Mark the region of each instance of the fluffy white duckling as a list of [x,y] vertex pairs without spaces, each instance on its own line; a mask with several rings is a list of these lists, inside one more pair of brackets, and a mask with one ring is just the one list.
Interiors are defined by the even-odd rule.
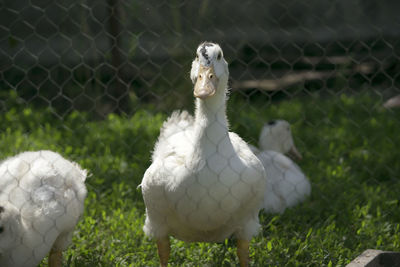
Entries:
[[87,176],[86,170],[81,169],[78,164],[67,160],[55,152],[49,151],[39,151],[35,152],[25,152],[7,159],[0,164],[0,266],[23,267],[37,266],[49,252],[49,267],[61,266],[62,258],[62,252],[70,243],[74,228],[83,212],[85,199],[87,192],[84,182]]
[[268,176],[263,208],[267,212],[277,213],[282,213],[286,208],[291,207],[303,201],[311,192],[311,186],[309,181],[296,163],[283,154],[289,154],[292,158],[301,159],[302,157],[295,146],[292,135],[289,122],[283,120],[274,120],[265,124],[261,132],[259,140],[259,149],[253,146],[250,147],[262,163]]
[[228,65],[223,56],[222,50],[218,44],[205,42],[199,45],[196,52],[196,57],[192,63],[191,78],[194,84],[195,110],[194,118],[185,111],[175,111],[163,125],[152,156],[152,163],[145,173],[141,185],[146,208],[146,218],[144,228],[146,235],[156,239],[161,266],[167,266],[170,250],[169,235],[188,242],[220,242],[233,235],[238,239],[237,250],[240,266],[248,266],[249,242],[260,228],[258,216],[263,201],[266,182],[265,172],[261,163],[248,146],[237,134],[230,132],[226,115],[227,85],[229,73]]

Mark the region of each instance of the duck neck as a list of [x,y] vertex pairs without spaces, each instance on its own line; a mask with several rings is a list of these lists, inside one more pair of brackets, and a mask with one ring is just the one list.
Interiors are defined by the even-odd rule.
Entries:
[[259,146],[261,150],[266,151],[264,150],[269,150],[281,153],[281,154],[285,154],[285,152],[282,145],[282,142],[279,137],[277,138],[272,136],[262,137],[261,135],[259,142]]
[[215,95],[205,99],[196,98],[195,123],[195,139],[200,146],[197,148],[203,151],[211,151],[215,150],[218,143],[228,136],[229,124],[226,115],[226,83],[222,83],[220,82]]

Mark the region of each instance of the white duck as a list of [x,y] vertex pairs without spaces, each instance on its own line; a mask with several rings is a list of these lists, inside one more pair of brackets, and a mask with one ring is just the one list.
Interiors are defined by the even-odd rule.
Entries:
[[264,196],[266,180],[264,168],[245,142],[235,133],[229,132],[226,114],[227,84],[229,75],[227,62],[219,45],[205,42],[198,47],[195,59],[192,63],[191,78],[194,84],[194,96],[196,97],[194,118],[185,111],[175,111],[169,119],[164,123],[153,153],[151,166],[145,172],[141,185],[146,208],[146,217],[144,230],[147,235],[156,239],[161,266],[167,266],[170,250],[169,235],[190,242],[219,242],[233,235],[238,239],[237,250],[240,266],[248,266],[249,241],[258,231],[260,226],[258,216]]
[[274,120],[265,124],[261,132],[259,140],[260,150],[254,146],[250,146],[253,151],[263,164],[268,177],[266,190],[263,207],[266,212],[277,212],[282,213],[285,209],[293,206],[303,201],[311,192],[311,186],[309,181],[297,164],[283,154],[288,154],[294,158],[301,159],[301,155],[295,147],[289,123],[284,120]]
[[49,252],[49,266],[61,266],[62,258],[62,252],[70,243],[74,228],[83,212],[84,202],[87,192],[84,182],[87,176],[87,172],[79,167],[76,163],[68,161],[58,154],[50,151],[39,151],[37,152],[25,152],[4,160],[0,166],[0,266],[26,267],[38,265]]

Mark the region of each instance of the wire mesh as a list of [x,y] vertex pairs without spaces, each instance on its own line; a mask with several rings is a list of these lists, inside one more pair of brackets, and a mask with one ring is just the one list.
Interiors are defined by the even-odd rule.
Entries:
[[301,91],[310,91],[314,89],[329,89],[336,80],[343,80],[347,88],[354,88],[353,84],[382,85],[382,94],[389,97],[398,81],[396,74],[397,51],[398,19],[395,13],[397,3],[393,2],[378,5],[373,1],[326,1],[322,3],[318,1],[279,1],[263,2],[246,1],[238,5],[226,1],[217,5],[204,1],[200,3],[191,3],[183,1],[171,2],[112,1],[101,3],[95,1],[29,2],[19,1],[11,3],[6,1],[1,8],[2,26],[1,66],[2,88],[15,90],[18,96],[28,103],[32,102],[53,108],[60,117],[75,109],[90,111],[101,116],[110,112],[131,112],[133,100],[165,102],[166,90],[173,99],[187,100],[189,93],[182,95],[182,90],[172,91],[163,88],[179,89],[190,85],[186,75],[193,52],[200,41],[211,40],[222,44],[230,64],[233,89],[243,93],[251,89],[262,91],[283,91],[290,97],[298,93],[289,91],[291,84],[305,84]]
[[[226,110],[232,128],[247,142],[260,145],[251,147],[271,177],[282,177],[267,181],[267,188],[272,188],[264,202],[265,211],[280,212],[310,197],[310,181],[312,189],[311,202],[330,203],[332,196],[325,191],[324,186],[343,191],[343,181],[333,181],[338,177],[354,177],[349,173],[359,173],[365,183],[377,186],[387,183],[397,183],[398,173],[394,158],[383,150],[397,144],[393,133],[397,128],[396,112],[390,113],[390,119],[381,114],[383,107],[392,108],[398,106],[400,60],[400,18],[397,14],[400,6],[396,1],[327,0],[233,1],[140,1],[110,0],[103,2],[90,0],[68,1],[5,0],[0,5],[0,103],[3,158],[28,150],[51,149],[74,158],[95,174],[89,188],[100,198],[111,194],[108,190],[116,185],[124,187],[124,176],[134,177],[128,185],[137,186],[150,163],[149,159],[162,121],[175,109],[193,110],[193,81],[189,74],[197,47],[203,40],[221,44],[224,59],[229,63],[229,99]],[[186,221],[201,228],[215,218],[200,211],[211,210],[223,218],[225,209],[233,208],[225,203],[240,205],[233,184],[201,184],[202,179],[197,176],[170,204],[186,215],[195,214]],[[287,157],[282,158],[294,145],[289,127],[289,136],[284,140],[286,125],[272,140],[274,145],[282,143],[281,149],[264,146],[260,131],[270,115],[281,116],[303,132],[293,137],[308,161],[301,168]],[[0,207],[0,231],[8,229],[2,224],[12,193],[0,187]],[[223,162],[210,160],[205,166],[222,177],[222,173],[237,165],[230,163],[231,155]],[[0,172],[0,183],[8,177],[15,177],[8,182],[23,188],[18,175],[9,175]],[[220,155],[218,137],[208,132],[210,143],[217,148],[210,156]],[[43,235],[45,252],[35,258],[36,265],[52,247]],[[141,194],[127,190],[129,197],[141,203]],[[222,195],[232,197],[224,203],[213,200]],[[244,190],[241,170],[234,174]],[[349,200],[361,199],[365,193],[357,192]],[[343,129],[344,125],[354,130],[354,138]],[[148,234],[150,227],[162,232],[162,226],[146,225]],[[280,120],[266,125],[264,129],[282,124]],[[379,158],[379,166],[371,166],[372,158]],[[169,166],[167,177],[174,176],[174,167]],[[224,221],[236,220],[228,211]],[[186,207],[187,202],[198,208],[197,212]],[[183,229],[179,227],[173,233],[179,237]],[[288,173],[287,164],[295,166],[292,172]],[[200,204],[205,194],[210,202]],[[330,182],[325,185],[322,176],[327,176]],[[19,210],[23,204],[10,203]],[[249,190],[255,195],[259,185]],[[356,185],[360,182],[356,179],[347,183]],[[156,204],[156,210],[168,202]],[[1,245],[0,257],[6,252]],[[220,166],[208,166],[216,161]],[[8,169],[6,160],[1,167]],[[13,132],[18,140],[10,137]],[[34,166],[26,172],[33,172]],[[315,225],[308,222],[307,227]]]
[[86,195],[86,188],[84,183],[87,175],[86,171],[82,170],[78,165],[63,158],[58,154],[50,151],[41,151],[37,152],[26,152],[5,160],[0,167],[1,182],[0,207],[0,224],[1,228],[0,249],[0,262],[2,266],[37,266],[50,251],[50,259],[54,253],[62,252],[71,243],[72,233],[78,220],[82,215],[84,202]]

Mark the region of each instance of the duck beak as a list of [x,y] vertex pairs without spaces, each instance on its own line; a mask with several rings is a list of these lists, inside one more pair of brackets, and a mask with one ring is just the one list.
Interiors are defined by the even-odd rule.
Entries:
[[194,96],[198,98],[204,99],[208,97],[212,96],[215,94],[218,83],[218,79],[215,74],[214,69],[212,66],[207,67],[202,65],[200,65],[198,76],[196,82],[194,86]]
[[293,146],[289,151],[288,153],[289,157],[293,159],[294,160],[302,160],[302,156],[300,152],[299,152],[295,146]]

